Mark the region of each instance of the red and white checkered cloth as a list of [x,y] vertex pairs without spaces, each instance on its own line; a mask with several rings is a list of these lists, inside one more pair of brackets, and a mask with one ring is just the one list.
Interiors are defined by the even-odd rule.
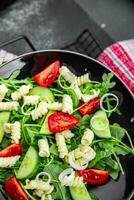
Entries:
[[[102,52],[98,58],[99,61],[103,63],[120,77],[120,78],[127,86],[134,95],[134,39],[130,40],[128,40],[115,43],[108,47]],[[7,52],[3,50],[0,50],[0,61],[9,61],[16,57],[15,55]]]
[[108,47],[102,52],[98,58],[99,61],[103,63],[114,72],[116,73],[134,95],[134,39],[130,40],[128,40],[115,43]]

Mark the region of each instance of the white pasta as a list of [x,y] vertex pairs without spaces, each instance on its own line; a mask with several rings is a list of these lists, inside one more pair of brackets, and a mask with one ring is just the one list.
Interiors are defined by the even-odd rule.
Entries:
[[30,105],[34,105],[39,103],[40,96],[34,95],[36,96],[31,96],[33,95],[29,96],[23,96],[24,104],[29,106]]
[[59,178],[60,181],[62,185],[67,186],[81,187],[83,184],[83,177],[80,177],[76,175],[75,176],[75,172],[72,168],[68,168],[66,169],[60,173]]
[[15,101],[17,101],[23,97],[24,96],[28,94],[30,89],[32,89],[32,86],[30,85],[22,85],[19,89],[19,90],[14,92],[11,94],[11,98]]
[[18,144],[21,136],[21,126],[20,122],[17,122],[17,120],[14,124],[6,123],[4,125],[4,131],[7,133],[11,133],[11,137],[12,141],[10,142]]
[[60,133],[63,134],[65,138],[65,139],[70,140],[73,136],[74,138],[74,133],[73,133],[68,129],[69,130],[65,130]]
[[39,197],[41,197],[41,200],[52,200],[52,198],[51,194],[46,194],[41,190],[34,190],[33,194]]
[[81,142],[82,145],[87,145],[87,146],[91,144],[94,138],[94,134],[91,129],[87,128],[86,128],[82,137]]
[[72,87],[72,88],[75,92],[79,100],[81,99],[82,95],[81,91],[77,84],[74,84]]
[[10,168],[15,165],[15,163],[19,160],[20,156],[16,155],[18,156],[6,157],[1,157],[0,160],[0,168]]
[[39,190],[40,190],[46,193],[46,192],[50,192],[51,193],[53,189],[53,186],[49,184],[50,183],[40,180],[26,180],[26,181],[25,189],[32,190],[36,190],[34,189]]
[[70,96],[65,94],[64,96],[63,94],[63,106],[62,111],[70,114],[73,112],[73,104],[72,100]]
[[18,109],[19,103],[15,101],[11,102],[0,102],[0,111],[12,111],[13,110],[17,111]]
[[68,154],[68,161],[69,163],[74,169],[79,170],[85,169],[90,161],[95,158],[96,154],[94,150],[89,146],[87,146],[80,144],[78,148],[72,151]]
[[49,157],[50,154],[48,141],[47,138],[43,138],[45,139],[40,139],[38,140],[39,154],[40,157]]
[[40,102],[37,108],[33,111],[31,115],[32,115],[32,119],[35,120],[41,117],[47,113],[48,111],[47,107],[47,103],[45,102]]
[[62,66],[60,72],[60,73],[64,78],[64,79],[70,83],[70,84],[74,82],[76,78],[76,77],[66,66]]
[[49,110],[62,111],[62,107],[63,107],[62,103],[56,102],[52,102],[54,103],[49,103],[48,102],[47,107]]
[[58,148],[59,156],[60,158],[64,158],[68,153],[68,151],[65,141],[64,135],[60,133],[57,133],[55,134],[56,144]]
[[92,91],[91,89],[91,94],[82,94],[82,101],[84,101],[86,103],[92,99],[99,96],[100,90],[99,89],[97,90],[93,89]]
[[89,75],[87,72],[86,74],[85,74],[81,76],[77,77],[75,81],[78,86],[80,86],[84,84],[85,83],[90,82]]
[[8,91],[8,89],[6,85],[5,84],[1,84],[0,87],[0,102],[2,102],[2,100],[3,100],[5,96]]

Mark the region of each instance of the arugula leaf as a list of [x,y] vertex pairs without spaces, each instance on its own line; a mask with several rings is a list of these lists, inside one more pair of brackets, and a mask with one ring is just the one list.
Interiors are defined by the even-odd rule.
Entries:
[[9,79],[10,80],[16,79],[19,74],[20,74],[20,70],[15,70],[11,75]]
[[125,135],[125,129],[120,126],[119,124],[115,123],[112,125],[110,125],[110,127],[111,135],[119,140],[121,140]]
[[114,74],[111,72],[107,74],[105,73],[103,74],[102,79],[103,81],[101,87],[101,95],[105,94],[106,93],[110,90],[109,89],[113,88],[116,84],[117,83],[112,81],[111,83],[111,79],[113,78]]
[[134,117],[132,117],[130,121],[131,122],[133,123],[134,121]]
[[129,150],[124,147],[120,145],[121,146],[117,146],[114,148],[114,152],[118,155],[126,155],[130,153],[130,151],[127,151]]
[[79,129],[84,129],[88,127],[89,129],[90,120],[92,116],[93,115],[88,116],[90,115],[84,115],[81,119],[79,124],[77,125],[81,128]]
[[44,171],[49,173],[51,177],[52,181],[53,184],[56,189],[56,192],[54,194],[54,198],[56,199],[60,199],[64,200],[71,199],[69,193],[69,192],[66,187],[62,186],[60,182],[59,181],[58,177],[59,175],[63,170],[64,169],[60,166],[56,164],[50,164],[50,165],[44,168]]
[[99,198],[95,195],[93,193],[89,193],[92,200],[99,200]]

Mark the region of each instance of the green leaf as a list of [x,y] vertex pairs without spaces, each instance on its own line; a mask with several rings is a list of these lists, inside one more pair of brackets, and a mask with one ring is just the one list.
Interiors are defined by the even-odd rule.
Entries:
[[130,153],[130,151],[128,151],[125,147],[121,146],[117,146],[114,148],[114,152],[118,155],[126,155]]
[[125,129],[120,126],[119,124],[115,123],[112,125],[110,125],[110,127],[111,135],[119,140],[121,140],[125,135]]
[[112,179],[116,180],[117,179],[119,175],[119,171],[115,170],[109,169],[109,175],[110,175]]
[[89,128],[90,124],[90,120],[92,116],[93,115],[88,116],[90,115],[84,115],[80,121],[80,123],[78,125],[80,128],[81,129]]
[[130,121],[130,122],[134,122],[134,117],[132,117]]
[[51,153],[57,156],[59,155],[58,152],[58,150],[56,144],[53,143],[50,148],[50,153]]
[[56,190],[56,191],[55,195],[54,193],[55,199],[59,199],[66,200],[70,199],[69,191],[68,191],[66,187],[62,186],[60,182],[59,181],[58,177],[59,175],[63,170],[64,169],[60,166],[55,164],[50,164],[50,165],[44,168],[44,171],[50,174],[52,180],[52,184],[53,184]]
[[116,84],[117,83],[112,81],[111,83],[111,79],[113,78],[114,74],[111,72],[107,74],[105,73],[103,74],[102,79],[103,81],[101,87],[101,95],[105,94],[106,93],[110,90],[109,89],[113,88]]
[[99,200],[99,198],[95,195],[93,193],[89,193],[92,200]]
[[20,73],[20,70],[15,70],[11,75],[9,79],[9,80],[13,80],[17,78],[17,77]]

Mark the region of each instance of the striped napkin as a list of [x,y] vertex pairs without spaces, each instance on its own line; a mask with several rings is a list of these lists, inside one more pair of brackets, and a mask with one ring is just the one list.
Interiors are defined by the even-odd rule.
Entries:
[[132,93],[134,96],[134,39],[130,40],[128,40],[115,43],[108,47],[99,55],[98,60],[103,63],[120,77],[120,78],[125,84]]
[[[108,47],[99,55],[98,60],[103,63],[120,77],[120,78],[125,84],[132,93],[133,95],[134,93],[134,39],[130,40],[128,40],[115,43]],[[16,57],[17,56],[13,54],[5,51],[6,50],[0,50],[0,63],[9,61]]]

